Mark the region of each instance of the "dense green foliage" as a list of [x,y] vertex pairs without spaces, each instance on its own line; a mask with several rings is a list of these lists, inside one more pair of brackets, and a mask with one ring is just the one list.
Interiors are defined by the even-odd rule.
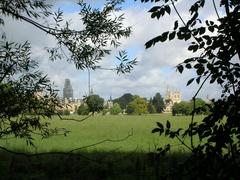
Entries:
[[[183,14],[177,10],[177,0],[167,0],[163,1],[155,0],[154,2],[159,2],[159,4],[150,9],[151,17],[158,19],[167,14],[171,14],[173,9],[181,21],[181,25],[176,19],[173,30],[164,32],[146,43],[146,49],[159,42],[176,39],[190,41],[188,49],[193,54],[177,66],[177,70],[181,73],[186,69],[190,69],[196,71],[196,75],[187,82],[187,86],[196,81],[200,86],[193,98],[193,108],[192,119],[188,128],[175,130],[171,126],[169,121],[164,125],[158,122],[157,127],[152,132],[167,136],[167,137],[177,139],[189,149],[192,153],[190,159],[184,163],[183,167],[186,174],[182,179],[191,179],[195,178],[202,179],[239,179],[240,157],[240,125],[239,116],[240,108],[239,104],[240,90],[240,75],[239,71],[240,67],[240,1],[236,0],[221,0],[216,2],[213,0],[213,8],[217,20],[212,19],[215,16],[204,16],[202,9],[205,8],[211,9],[205,6],[205,0],[195,0],[190,4],[189,13],[189,19],[182,18]],[[201,109],[196,107],[196,98],[203,85],[207,82],[208,79],[210,84],[216,83],[222,87],[222,94],[221,99],[212,101],[212,105],[209,105],[209,115],[204,118],[200,123],[195,121],[194,115]],[[165,148],[159,148],[158,151],[159,156],[163,155],[170,149],[171,145],[166,145]],[[195,144],[193,141],[194,137],[201,139],[201,144]],[[191,146],[185,144],[186,137],[190,137],[191,141]],[[189,4],[188,0],[180,2]],[[148,2],[148,0],[142,0],[142,2]],[[218,9],[221,9],[221,13],[218,13]],[[205,107],[201,110],[205,111]]]
[[122,109],[126,109],[127,105],[131,102],[133,101],[134,97],[131,93],[127,93],[118,98],[113,100],[114,103],[118,103]]
[[164,101],[163,98],[160,93],[156,93],[152,100],[152,103],[155,108],[157,113],[159,113],[163,112],[163,111],[165,107]]
[[179,102],[181,103],[175,103],[172,108],[172,112],[173,116],[178,115],[191,115],[192,113],[192,109],[191,102],[183,101]]
[[86,103],[88,107],[90,113],[91,112],[100,112],[102,109],[103,111],[104,99],[102,98],[98,95],[91,95],[86,98]]
[[151,114],[156,113],[156,110],[155,106],[151,103],[151,99],[150,102],[148,104],[147,108],[149,113]]
[[122,113],[122,110],[119,104],[118,103],[114,103],[112,108],[110,109],[110,113],[114,115],[118,115],[118,114]]
[[[194,102],[192,100],[190,101],[182,101],[179,103],[175,103],[172,108],[172,113],[174,116],[177,115],[192,115]],[[205,101],[200,98],[196,98],[195,101],[195,108],[196,114],[207,114],[209,109]]]
[[148,113],[147,105],[148,107],[146,100],[144,98],[136,97],[134,100],[127,105],[126,113],[129,114],[137,114],[139,115]]
[[82,104],[78,107],[77,111],[78,115],[88,115],[89,113],[89,109],[87,105],[83,104]]

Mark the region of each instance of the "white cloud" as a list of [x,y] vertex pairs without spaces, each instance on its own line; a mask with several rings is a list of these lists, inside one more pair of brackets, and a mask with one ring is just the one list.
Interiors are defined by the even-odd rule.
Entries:
[[[184,99],[190,99],[195,93],[197,91],[198,85],[194,84],[189,87],[186,87],[186,82],[193,76],[193,72],[185,72],[181,75],[175,72],[174,66],[175,66],[191,54],[186,50],[187,46],[186,42],[175,41],[158,44],[147,50],[145,50],[144,44],[149,40],[165,31],[173,28],[173,23],[176,18],[176,15],[166,17],[159,21],[151,19],[147,9],[137,7],[132,9],[132,7],[125,10],[126,24],[133,27],[133,32],[131,38],[122,40],[123,48],[127,49],[131,55],[135,55],[138,59],[139,62],[131,74],[123,75],[118,75],[111,71],[97,70],[91,73],[91,85],[94,91],[101,96],[107,98],[111,95],[115,98],[123,94],[128,92],[149,98],[157,92],[159,92],[164,95],[168,85],[173,90],[180,90],[183,94]],[[74,64],[70,64],[63,60],[54,62],[48,60],[48,55],[44,49],[45,46],[53,46],[55,43],[54,39],[50,36],[43,33],[31,25],[23,22],[14,22],[9,20],[4,28],[7,32],[8,37],[12,40],[20,41],[29,40],[32,44],[33,57],[37,59],[40,63],[40,68],[53,80],[60,90],[62,90],[65,78],[70,78],[74,91],[74,97],[81,97],[87,94],[88,90],[87,83],[87,71],[82,71],[76,70]],[[201,91],[200,97],[206,98],[208,94],[210,98],[219,96],[219,88],[215,86],[210,88],[206,87]],[[81,29],[82,25],[77,13],[66,13],[66,19],[72,19],[72,27],[74,28]],[[115,55],[110,55],[103,59],[102,65],[105,67],[114,66],[115,64],[113,61]],[[183,2],[178,4],[179,9],[187,9],[183,6]],[[187,17],[186,13],[183,13],[183,17]],[[211,14],[206,11],[206,16]]]

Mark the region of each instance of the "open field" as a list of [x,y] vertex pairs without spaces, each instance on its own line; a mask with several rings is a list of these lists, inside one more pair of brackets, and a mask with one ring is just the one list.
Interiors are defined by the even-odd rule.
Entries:
[[[158,147],[167,143],[173,144],[179,151],[184,147],[178,146],[180,142],[174,141],[170,141],[168,138],[160,137],[156,134],[152,134],[151,130],[156,127],[156,123],[157,121],[165,123],[166,120],[169,120],[174,128],[187,127],[191,117],[189,116],[180,116],[174,117],[168,114],[154,115],[131,116],[125,115],[114,116],[108,115],[104,116],[100,115],[96,115],[82,122],[81,123],[69,120],[60,120],[57,116],[50,120],[52,127],[65,128],[71,132],[66,136],[56,136],[46,139],[42,139],[36,136],[34,143],[36,147],[27,146],[24,140],[15,139],[1,140],[0,145],[1,145],[10,149],[35,153],[53,151],[68,151],[72,149],[88,146],[103,141],[105,141],[97,145],[81,149],[85,151],[119,151],[123,152],[130,151],[147,152],[154,151]],[[69,118],[81,119],[83,117],[77,116],[69,116]],[[197,116],[195,121],[198,121],[203,117]],[[117,141],[123,139],[130,134],[130,137],[122,141]],[[115,142],[111,142],[111,140],[118,140]]]
[[[191,117],[175,117],[165,114],[160,115],[128,116],[108,116],[97,115],[86,120],[80,123],[68,120],[61,120],[56,117],[51,120],[51,127],[65,128],[71,131],[67,136],[56,136],[43,140],[36,136],[34,141],[36,148],[26,145],[26,141],[17,139],[1,140],[0,145],[14,151],[21,152],[35,153],[59,151],[64,152],[77,148],[83,147],[106,140],[120,140],[132,134],[130,137],[122,141],[111,142],[107,141],[97,145],[82,149],[74,154],[54,154],[40,155],[28,157],[12,154],[4,151],[0,151],[0,170],[1,178],[6,179],[54,179],[62,180],[69,179],[107,179],[111,180],[124,179],[145,179],[149,180],[162,179],[172,173],[171,179],[179,179],[182,175],[183,171],[174,171],[188,157],[188,153],[178,142],[170,141],[168,138],[160,137],[156,134],[152,134],[151,131],[156,125],[157,121],[164,122],[169,120],[174,128],[187,127]],[[150,156],[148,153],[155,150],[158,147],[167,143],[172,143],[174,150],[167,156],[156,160],[154,154]],[[67,118],[81,119],[83,117],[75,116],[71,116]],[[199,121],[202,117],[198,116],[195,121]]]

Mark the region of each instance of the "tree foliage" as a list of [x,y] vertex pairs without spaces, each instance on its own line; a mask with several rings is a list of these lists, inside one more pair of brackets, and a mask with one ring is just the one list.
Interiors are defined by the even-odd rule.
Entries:
[[191,103],[190,102],[182,101],[179,103],[175,103],[172,108],[172,113],[174,116],[177,115],[191,115],[192,111]]
[[78,115],[88,115],[89,113],[89,109],[87,105],[82,104],[78,107],[77,111]]
[[[191,115],[194,108],[193,109],[194,103],[191,99],[191,101],[182,101],[179,103],[175,103],[172,108],[172,113],[174,116],[177,115]],[[203,100],[200,98],[196,98],[195,102],[195,113],[199,115],[200,114],[207,114],[209,109],[208,106],[211,104],[208,104]]]
[[[77,69],[82,69],[87,68],[96,69],[98,63],[105,55],[109,54],[111,49],[120,45],[120,38],[129,36],[131,32],[130,28],[123,25],[124,16],[118,13],[113,16],[114,13],[119,10],[118,5],[123,1],[115,0],[107,1],[102,9],[96,9],[81,1],[78,4],[80,9],[79,18],[84,25],[82,30],[71,29],[69,21],[64,22],[64,16],[63,11],[59,10],[54,13],[54,7],[44,0],[19,0],[15,1],[9,0],[0,1],[0,25],[1,29],[0,52],[0,139],[12,136],[26,139],[32,145],[32,134],[37,134],[43,137],[47,137],[58,132],[58,129],[49,129],[48,123],[41,121],[41,118],[50,118],[56,112],[57,106],[60,106],[56,96],[57,94],[48,78],[38,70],[38,64],[35,60],[31,59],[31,45],[28,41],[21,43],[9,42],[8,37],[8,32],[3,32],[5,21],[15,20],[28,23],[56,39],[56,46],[47,48],[50,60],[62,59],[68,57],[67,61],[75,63]],[[120,66],[112,69],[124,73],[130,71],[137,60],[128,60],[125,52],[118,58]],[[92,111],[98,111],[102,106],[96,106],[90,103]]]
[[165,106],[164,101],[160,93],[156,93],[152,100],[152,103],[155,108],[157,113],[160,113],[164,110]]
[[118,103],[114,103],[112,108],[110,109],[110,113],[114,115],[117,115],[121,113],[122,111],[122,110],[119,104]]
[[126,109],[127,105],[131,102],[133,101],[134,97],[131,93],[125,93],[125,94],[118,98],[113,100],[114,103],[118,103],[122,109]]
[[95,113],[93,112],[98,112],[102,110],[103,110],[104,104],[104,99],[102,98],[98,95],[91,95],[86,98],[86,103],[88,107],[89,111],[90,112]]
[[148,105],[148,112],[151,114],[156,113],[156,109],[154,105],[152,103],[152,98],[150,98]]
[[138,97],[136,98],[131,102],[127,105],[126,113],[129,114],[139,114],[137,115],[146,114],[148,112],[147,109],[147,103],[145,99]]
[[[188,149],[192,152],[191,158],[184,164],[184,168],[188,175],[179,175],[191,179],[197,177],[200,179],[237,179],[240,165],[240,123],[239,119],[240,75],[239,71],[240,67],[239,61],[240,57],[240,1],[230,0],[212,1],[217,21],[212,20],[209,16],[207,20],[201,11],[205,6],[205,0],[194,0],[189,9],[190,18],[185,21],[178,10],[177,5],[178,0],[161,0],[163,1],[154,0],[160,4],[150,9],[151,17],[158,19],[167,14],[171,14],[174,10],[179,19],[175,21],[174,25],[172,30],[164,32],[146,43],[146,48],[150,48],[157,43],[175,39],[189,41],[188,50],[195,54],[176,66],[177,70],[181,73],[186,69],[190,69],[196,71],[196,76],[191,78],[187,83],[188,86],[195,81],[200,86],[193,98],[193,104],[192,119],[188,128],[184,131],[180,129],[176,130],[172,129],[169,121],[165,126],[159,122],[157,127],[152,132],[157,132],[161,135],[163,134],[168,137],[177,139]],[[209,79],[210,84],[216,83],[222,87],[222,95],[220,100],[213,100],[213,105],[209,107],[210,114],[203,119],[202,122],[194,122],[194,116],[197,112],[196,105],[196,98],[202,87]],[[184,140],[188,135],[191,140],[189,146]],[[195,137],[200,139],[200,143],[195,144],[193,140]],[[159,149],[159,155],[166,150],[166,149]],[[225,13],[217,13],[219,8]],[[180,3],[190,3],[185,0]],[[168,151],[170,145],[166,145]],[[143,3],[149,0],[142,0]]]

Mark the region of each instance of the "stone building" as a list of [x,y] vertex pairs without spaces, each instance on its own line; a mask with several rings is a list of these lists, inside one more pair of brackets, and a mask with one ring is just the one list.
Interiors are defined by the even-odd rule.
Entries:
[[181,92],[179,91],[171,91],[167,90],[166,95],[164,101],[165,99],[165,107],[164,112],[171,112],[172,110],[172,106],[173,108],[174,103],[178,103],[181,102],[182,98],[181,96]]
[[66,99],[73,99],[73,91],[70,80],[69,79],[65,79],[65,81],[63,91],[63,97],[64,101]]

